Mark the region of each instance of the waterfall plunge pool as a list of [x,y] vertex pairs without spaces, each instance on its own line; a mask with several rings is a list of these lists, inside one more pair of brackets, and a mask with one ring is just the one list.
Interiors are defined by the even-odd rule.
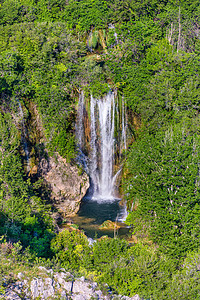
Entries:
[[[72,222],[78,225],[80,229],[84,231],[87,236],[93,239],[95,238],[99,238],[102,236],[106,235],[113,238],[113,237],[118,236],[122,238],[128,238],[129,229],[123,222],[126,217],[126,208],[120,204],[120,199],[114,199],[105,201],[105,198],[101,202],[99,198],[98,201],[90,198],[85,197],[82,202],[80,209],[76,216],[70,218]],[[107,228],[101,229],[98,227],[108,220],[115,222],[118,226],[115,228]]]

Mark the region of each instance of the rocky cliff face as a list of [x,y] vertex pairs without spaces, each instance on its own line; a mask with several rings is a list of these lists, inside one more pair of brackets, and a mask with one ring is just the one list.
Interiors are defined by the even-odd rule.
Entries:
[[[76,165],[72,165],[69,163],[57,153],[54,153],[53,157],[50,157],[47,149],[46,148],[46,140],[44,132],[44,127],[36,105],[30,102],[26,108],[22,107],[23,120],[27,135],[27,142],[29,154],[30,171],[28,169],[27,175],[37,180],[38,178],[43,177],[46,181],[48,190],[50,191],[52,202],[59,212],[66,216],[72,216],[78,212],[81,200],[86,193],[89,186],[89,178],[86,173],[82,172]],[[26,120],[24,110],[28,116]]]
[[55,153],[54,157],[51,157],[47,160],[43,158],[40,164],[40,169],[49,187],[54,204],[57,207],[58,211],[62,213],[66,216],[71,216],[77,213],[79,209],[80,203],[82,199],[85,195],[89,186],[89,179],[88,175],[80,170],[76,165],[72,165],[66,162],[67,161],[57,153]]

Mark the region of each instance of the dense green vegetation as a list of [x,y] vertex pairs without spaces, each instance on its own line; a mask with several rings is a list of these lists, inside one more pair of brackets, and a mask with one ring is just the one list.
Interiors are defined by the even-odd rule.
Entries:
[[[198,273],[199,269],[200,215],[200,172],[199,168],[200,128],[199,121],[200,99],[200,48],[199,29],[200,3],[196,0],[191,1],[153,0],[84,0],[80,1],[48,0],[0,0],[0,7],[0,235],[4,236],[1,241],[1,254],[19,263],[36,264],[43,263],[50,266],[61,265],[79,274],[87,276],[100,282],[107,282],[112,289],[121,294],[130,295],[138,294],[146,299],[198,299],[200,287]],[[116,239],[104,239],[90,246],[84,235],[76,232],[63,232],[56,234],[51,215],[53,208],[41,178],[28,177],[25,166],[25,155],[23,150],[22,127],[26,126],[29,133],[28,145],[31,154],[30,167],[37,165],[39,158],[57,151],[71,163],[75,157],[74,123],[76,116],[76,100],[81,89],[96,96],[105,93],[109,88],[116,89],[126,99],[130,136],[135,138],[127,153],[122,186],[129,210],[127,222],[139,242],[130,247],[127,242]],[[41,138],[31,122],[31,117],[38,112],[42,126]],[[1,273],[9,271],[0,265]],[[138,121],[137,126],[132,119],[133,115]],[[22,258],[23,252],[27,258],[26,263]],[[20,113],[20,105],[23,111],[23,121]],[[9,248],[9,242],[15,246]]]

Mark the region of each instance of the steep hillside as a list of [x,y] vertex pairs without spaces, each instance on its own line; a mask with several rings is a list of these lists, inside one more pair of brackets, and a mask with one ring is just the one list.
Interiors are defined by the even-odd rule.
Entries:
[[[32,268],[43,264],[47,267],[57,268],[62,267],[79,276],[84,276],[99,283],[107,283],[114,292],[122,295],[133,296],[137,294],[145,299],[198,299],[200,282],[198,276],[199,267],[200,217],[199,183],[200,111],[200,1],[144,0],[37,0],[0,0],[0,236],[0,253],[2,261],[8,259],[15,264],[24,264]],[[118,145],[115,155],[115,172],[124,166],[118,184],[128,208],[127,226],[129,225],[132,244],[122,240],[105,238],[90,246],[85,235],[74,226],[59,233],[58,222],[62,223],[66,215],[77,212],[80,202],[89,185],[89,179],[78,162],[77,138],[75,133],[80,95],[85,97],[84,125],[86,138],[84,155],[88,154],[91,144],[91,129],[88,124],[91,118],[90,99],[104,98],[111,90],[118,101],[118,111],[113,122],[115,128],[113,143],[119,144],[121,132],[126,126],[127,138],[124,148]],[[0,294],[5,293],[5,288],[13,284],[11,264],[0,263]],[[100,125],[95,120],[98,133]]]

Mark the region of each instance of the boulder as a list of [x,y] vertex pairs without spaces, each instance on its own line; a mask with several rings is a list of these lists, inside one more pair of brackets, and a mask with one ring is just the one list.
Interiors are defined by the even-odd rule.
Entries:
[[104,223],[99,226],[99,229],[118,229],[121,227],[115,222],[110,221],[112,220],[106,220]]

